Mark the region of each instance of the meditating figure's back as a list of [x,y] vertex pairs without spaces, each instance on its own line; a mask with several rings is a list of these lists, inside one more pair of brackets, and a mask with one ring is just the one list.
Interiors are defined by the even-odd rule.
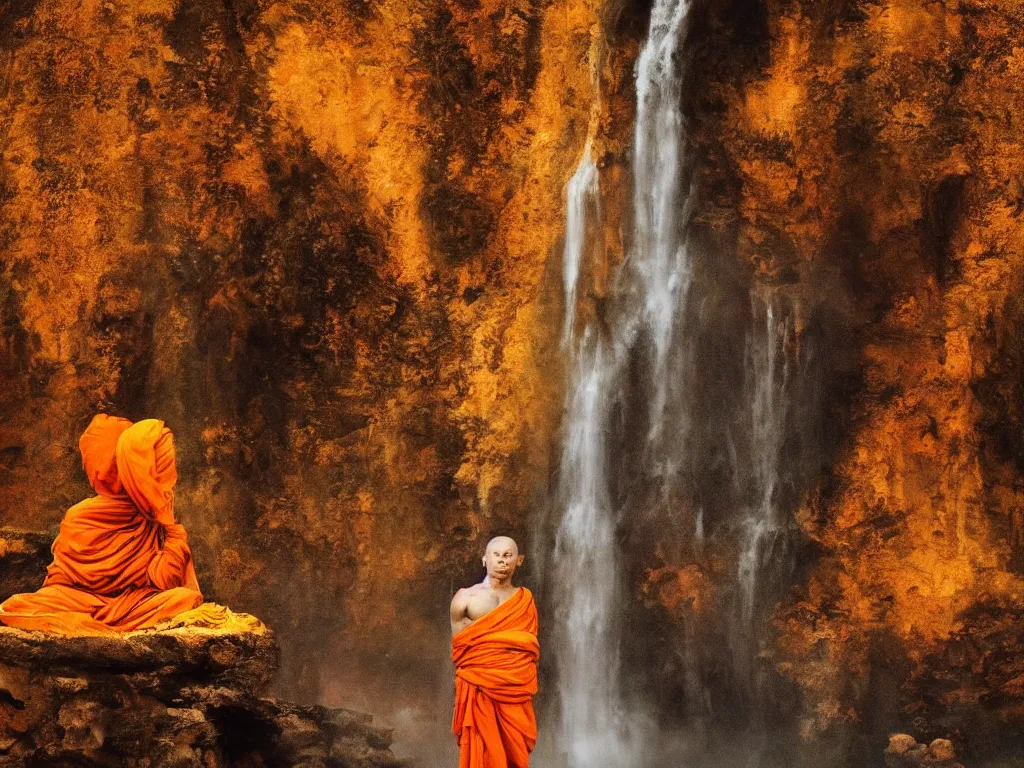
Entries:
[[149,419],[133,424],[127,420],[102,414],[95,416],[79,442],[86,474],[97,495],[79,502],[68,510],[52,547],[53,557],[42,587],[37,592],[14,595],[0,605],[0,622],[16,627],[71,634],[114,634],[148,627],[203,603],[184,529],[173,517],[173,489],[177,479],[173,436],[161,420]]

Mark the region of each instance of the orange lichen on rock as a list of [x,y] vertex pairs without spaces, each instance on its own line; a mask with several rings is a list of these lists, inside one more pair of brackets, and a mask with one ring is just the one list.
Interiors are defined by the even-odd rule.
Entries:
[[679,568],[666,566],[648,570],[646,580],[641,588],[642,594],[652,598],[675,617],[680,618],[688,611],[699,614],[707,602],[713,600],[714,586],[706,574],[695,563]]

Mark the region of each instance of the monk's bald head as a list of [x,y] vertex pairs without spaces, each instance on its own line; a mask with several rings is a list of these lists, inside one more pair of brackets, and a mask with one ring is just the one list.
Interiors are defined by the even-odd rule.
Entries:
[[487,543],[482,561],[487,572],[491,584],[506,583],[510,584],[515,571],[522,563],[524,558],[519,552],[517,543],[509,536],[498,536],[493,538]]
[[504,548],[511,547],[518,556],[518,546],[514,539],[507,536],[496,536],[488,542],[485,548],[485,554],[493,548]]

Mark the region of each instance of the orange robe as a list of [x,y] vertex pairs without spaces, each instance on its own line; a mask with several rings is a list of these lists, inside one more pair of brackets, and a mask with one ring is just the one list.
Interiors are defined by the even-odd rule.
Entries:
[[149,627],[161,620],[193,608],[203,602],[184,528],[173,520],[173,487],[177,478],[172,434],[160,420],[148,419],[135,423],[101,414],[95,417],[79,442],[87,477],[98,495],[73,505],[66,513],[52,547],[53,558],[42,586],[37,592],[14,595],[0,605],[0,622],[10,626],[68,634],[114,634]]
[[460,748],[460,768],[526,768],[537,737],[537,727],[532,698],[537,691],[537,664],[539,657],[537,610],[531,592],[522,586],[512,597],[454,635],[452,639],[452,660],[456,666],[455,705],[452,729]]

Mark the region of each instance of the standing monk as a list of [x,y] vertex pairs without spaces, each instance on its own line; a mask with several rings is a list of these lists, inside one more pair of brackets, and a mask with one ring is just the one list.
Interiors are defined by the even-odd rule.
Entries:
[[487,574],[481,583],[459,590],[451,602],[452,659],[456,667],[455,702],[453,731],[460,748],[460,768],[526,768],[537,737],[537,727],[532,698],[537,691],[537,664],[539,657],[537,610],[531,592],[524,587],[515,588],[512,583],[513,575],[524,559],[513,539],[501,535],[491,540],[486,547],[483,562]]
[[0,605],[0,622],[15,627],[67,634],[91,634],[110,635],[153,626],[159,621],[196,607],[203,602],[184,528],[173,519],[173,488],[177,479],[173,436],[161,420],[149,419],[133,424],[125,419],[100,414],[95,416],[79,441],[85,473],[97,495],[72,506],[65,515],[52,548],[53,559],[41,588],[33,593],[15,594]]

